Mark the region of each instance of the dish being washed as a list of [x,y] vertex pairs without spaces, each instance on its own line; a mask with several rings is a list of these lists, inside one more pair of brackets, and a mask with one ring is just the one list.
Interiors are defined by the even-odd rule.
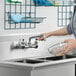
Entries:
[[60,48],[68,44],[64,42],[59,43],[55,44],[48,48],[49,53],[50,53],[56,56],[56,55],[61,54],[59,53],[66,51],[64,50],[59,50]]
[[[63,50],[65,49],[61,50],[59,50],[60,48],[68,44],[64,42],[60,42],[60,43],[55,44],[49,47],[48,49],[49,53],[56,56],[56,55],[60,54],[60,53],[65,51],[67,49]],[[74,49],[67,53],[65,54],[68,55],[76,56],[76,48],[74,48]]]

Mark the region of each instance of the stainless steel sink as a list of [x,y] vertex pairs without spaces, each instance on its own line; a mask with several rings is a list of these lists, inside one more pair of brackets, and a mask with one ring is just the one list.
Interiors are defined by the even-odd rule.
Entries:
[[23,63],[34,64],[46,62],[44,60],[38,59],[23,59],[21,60],[16,60],[13,62]]
[[12,61],[14,62],[21,63],[34,64],[42,63],[52,61],[62,60],[65,59],[76,58],[76,55],[65,55],[65,57],[63,56],[58,56],[50,57],[40,58],[36,58],[32,59],[34,58],[24,59],[18,59]]
[[50,57],[40,58],[38,59],[45,60],[49,60],[53,61],[65,59],[76,58],[76,55],[66,55],[64,56],[58,56]]

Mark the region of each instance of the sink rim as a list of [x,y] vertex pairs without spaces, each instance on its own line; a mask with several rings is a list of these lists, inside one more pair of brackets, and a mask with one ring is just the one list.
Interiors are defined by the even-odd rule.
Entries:
[[34,59],[22,58],[24,59],[20,59],[16,60],[18,59],[11,61],[13,62],[22,63],[31,64],[35,64],[47,62],[45,60],[37,59],[38,58]]
[[[67,59],[76,58],[76,55],[65,55],[66,58],[63,57],[65,56],[57,56],[47,57],[43,58],[45,57],[41,58],[38,58],[38,59],[51,61],[55,61],[59,60],[57,61]],[[60,59],[57,59],[58,58]]]

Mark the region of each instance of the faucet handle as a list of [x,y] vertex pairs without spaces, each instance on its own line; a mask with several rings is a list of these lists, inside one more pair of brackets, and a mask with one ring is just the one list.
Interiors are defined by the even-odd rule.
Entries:
[[24,39],[22,39],[21,42],[22,45],[26,45],[26,43]]
[[38,41],[37,43],[38,39],[36,37],[35,42],[35,44],[38,44]]

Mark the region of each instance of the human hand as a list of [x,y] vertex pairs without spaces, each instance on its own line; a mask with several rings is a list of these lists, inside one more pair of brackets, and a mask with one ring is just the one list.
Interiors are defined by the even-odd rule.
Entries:
[[43,33],[43,35],[42,33],[40,38],[39,36],[39,40],[42,41],[46,39],[48,35],[48,33]]
[[[57,49],[61,52],[55,56],[60,56],[65,54],[71,51],[75,48],[76,48],[76,39],[68,39],[64,41],[64,42],[68,43],[62,47],[59,49]],[[65,50],[66,51],[61,51],[61,50]]]

